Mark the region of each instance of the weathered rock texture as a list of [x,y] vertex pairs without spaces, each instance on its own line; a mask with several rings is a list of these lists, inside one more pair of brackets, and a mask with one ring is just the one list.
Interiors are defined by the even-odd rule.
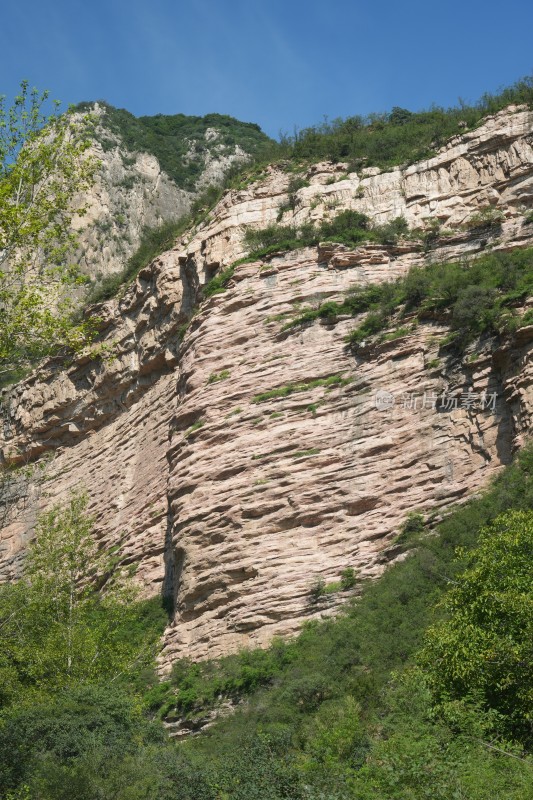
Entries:
[[[339,298],[352,283],[385,281],[404,273],[413,264],[474,254],[489,246],[505,249],[533,243],[533,226],[525,224],[524,212],[533,205],[533,120],[529,112],[513,108],[490,119],[476,131],[452,141],[435,159],[388,173],[354,174],[336,183],[325,183],[338,166],[319,164],[310,173],[310,186],[299,191],[296,219],[313,219],[348,207],[362,210],[381,222],[403,213],[412,227],[422,226],[428,217],[437,216],[456,234],[440,239],[428,255],[415,243],[394,247],[370,245],[351,250],[327,245],[237,267],[226,291],[202,302],[183,339],[183,323],[190,318],[202,282],[243,255],[243,225],[268,225],[286,199],[287,175],[273,169],[264,182],[226,196],[203,227],[145,270],[120,302],[103,307],[102,337],[110,352],[96,350],[64,370],[48,365],[4,397],[3,457],[7,463],[43,465],[26,471],[4,522],[0,568],[3,578],[15,575],[37,511],[81,484],[88,488],[98,536],[106,547],[117,545],[123,562],[137,564],[137,577],[149,595],[161,590],[175,599],[175,616],[166,633],[161,661],[164,668],[175,658],[215,656],[247,644],[264,644],[275,634],[295,631],[306,617],[333,611],[343,593],[329,595],[325,605],[311,603],[310,587],[318,576],[333,582],[348,565],[364,576],[376,576],[397,553],[393,541],[410,510],[437,511],[474,493],[506,462],[528,434],[533,410],[531,352],[533,329],[524,327],[511,341],[483,340],[474,359],[454,360],[439,352],[439,339],[447,332],[444,321],[427,321],[395,340],[350,351],[343,340],[355,322],[346,318],[288,333],[281,328],[300,308],[326,298]],[[458,232],[456,227],[490,202],[506,214],[502,228]],[[376,392],[387,391],[395,398],[394,408],[378,410]],[[433,408],[435,395],[458,398],[447,408]],[[257,396],[288,385],[297,389],[265,399]],[[482,392],[495,399],[494,407],[482,408]],[[464,400],[470,389],[475,403]]]
[[197,150],[201,142],[193,141],[183,160],[199,162],[199,176],[193,191],[183,189],[165,172],[155,155],[147,152],[132,152],[121,137],[103,124],[102,118],[108,112],[96,102],[91,112],[96,119],[96,136],[88,154],[101,164],[94,185],[78,199],[88,210],[73,222],[79,238],[78,260],[83,272],[96,279],[122,271],[129,257],[137,250],[141,241],[143,229],[156,227],[166,222],[175,222],[188,213],[197,194],[209,185],[221,183],[229,169],[236,163],[246,162],[251,155],[238,144],[233,147],[219,143],[220,133],[216,128],[208,128],[205,133],[204,147]]
[[[193,197],[192,193],[183,190],[163,171],[156,157],[148,153],[131,153],[118,136],[105,128],[99,121],[96,127],[98,137],[89,150],[89,155],[100,163],[94,185],[78,199],[87,209],[83,216],[75,219],[73,226],[79,237],[78,260],[83,271],[93,278],[99,278],[122,270],[127,260],[139,246],[143,228],[157,226],[178,219],[189,211]],[[105,113],[105,109],[96,104],[92,112],[97,119]]]

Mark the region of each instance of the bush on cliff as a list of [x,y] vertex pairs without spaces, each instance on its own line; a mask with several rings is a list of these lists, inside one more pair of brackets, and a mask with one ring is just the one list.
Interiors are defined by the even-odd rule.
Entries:
[[469,263],[444,263],[412,268],[404,278],[368,287],[354,286],[341,302],[326,301],[315,308],[308,308],[284,325],[287,329],[311,322],[320,317],[335,317],[341,314],[357,315],[368,311],[367,316],[349,336],[349,342],[356,343],[393,325],[401,325],[404,318],[414,314],[420,319],[429,316],[440,315],[449,321],[451,332],[450,340],[460,348],[476,337],[484,333],[494,334],[512,331],[529,320],[528,316],[522,318],[514,308],[533,293],[533,249],[527,248],[504,252],[489,253]]
[[523,104],[533,107],[533,76],[528,76],[495,94],[485,93],[477,103],[470,105],[464,103],[448,109],[434,106],[426,111],[413,112],[399,108],[393,108],[391,112],[337,119],[306,128],[282,139],[285,156],[296,162],[308,161],[315,162],[329,159],[335,162],[349,162],[349,170],[369,166],[376,166],[386,169],[399,164],[411,163],[430,157],[452,137],[475,127],[488,115],[496,113],[511,104]]

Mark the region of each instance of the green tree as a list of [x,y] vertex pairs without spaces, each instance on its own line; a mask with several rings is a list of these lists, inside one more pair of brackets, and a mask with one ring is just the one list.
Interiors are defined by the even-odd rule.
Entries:
[[526,742],[532,742],[533,736],[533,511],[510,511],[501,515],[489,526],[483,529],[476,549],[471,553],[466,570],[440,604],[446,614],[445,618],[429,629],[419,661],[427,673],[431,690],[439,702],[471,697],[481,701],[485,707],[500,714],[509,735]]
[[92,182],[97,164],[86,152],[89,146],[87,135],[88,115],[59,113],[58,103],[54,104],[52,113],[46,114],[49,93],[28,88],[28,82],[22,81],[20,93],[10,108],[5,107],[5,98],[0,97],[0,308],[2,320],[0,327],[0,373],[25,366],[34,360],[59,349],[83,346],[90,332],[89,324],[72,322],[72,289],[83,280],[76,266],[69,261],[77,242],[71,224],[75,216],[83,213],[84,209],[76,199]]
[[29,546],[23,577],[0,591],[0,673],[5,704],[22,690],[55,690],[75,683],[118,677],[136,664],[138,668],[151,662],[158,631],[156,626],[144,636],[139,621],[139,604],[133,602],[136,592],[129,578],[114,567],[112,556],[99,549],[92,530],[94,521],[86,514],[87,496],[74,493],[67,504],[56,506],[38,518],[35,540]]

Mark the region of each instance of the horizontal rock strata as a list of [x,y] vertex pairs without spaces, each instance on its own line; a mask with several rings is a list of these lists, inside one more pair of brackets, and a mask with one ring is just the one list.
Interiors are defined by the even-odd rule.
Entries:
[[[304,619],[332,612],[348,595],[338,591],[315,603],[310,590],[318,577],[334,583],[347,566],[356,569],[360,578],[378,575],[399,552],[393,543],[409,511],[418,509],[428,515],[465,500],[510,459],[530,430],[533,402],[530,357],[532,330],[526,327],[504,345],[486,338],[472,357],[457,361],[439,351],[439,341],[447,332],[444,319],[429,320],[390,340],[349,350],[344,339],[358,321],[343,318],[292,329],[283,327],[302,310],[328,299],[340,300],[351,285],[389,280],[406,273],[412,265],[476,255],[487,248],[504,249],[533,244],[533,228],[524,217],[533,204],[532,116],[524,109],[510,109],[453,141],[432,160],[386,173],[371,169],[344,178],[337,165],[321,164],[308,171],[309,186],[299,190],[296,208],[284,214],[283,223],[313,220],[353,207],[381,223],[403,214],[413,228],[436,216],[452,233],[437,240],[427,253],[416,241],[392,247],[370,244],[352,250],[334,243],[236,267],[226,291],[201,302],[200,285],[243,255],[243,227],[273,222],[287,196],[288,176],[278,169],[247,189],[227,194],[208,220],[140,274],[123,298],[101,306],[101,341],[70,365],[48,364],[2,397],[3,432],[0,443],[4,465],[17,468],[4,474],[0,545],[0,578],[16,576],[38,511],[67,496],[70,490],[85,485],[101,546],[116,548],[119,562],[136,566],[136,578],[147,596],[161,591],[174,601],[175,615],[165,635],[160,665],[165,669],[177,657],[202,658],[268,642],[273,635],[294,632]],[[483,229],[460,229],[461,224],[489,203],[505,214],[502,226]],[[434,407],[434,397],[445,398],[449,407]]]

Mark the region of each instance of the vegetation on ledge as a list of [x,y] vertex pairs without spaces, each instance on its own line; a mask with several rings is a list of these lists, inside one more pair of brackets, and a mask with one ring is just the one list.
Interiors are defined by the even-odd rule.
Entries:
[[374,166],[386,169],[397,165],[411,163],[430,157],[452,137],[474,128],[488,115],[493,114],[512,104],[523,104],[533,107],[533,77],[529,76],[495,94],[485,93],[478,102],[472,105],[462,103],[458,106],[447,109],[435,106],[426,111],[414,112],[396,106],[391,112],[371,114],[366,117],[357,115],[344,119],[337,119],[304,129],[282,140],[284,155],[294,162],[315,162],[328,159],[337,162],[349,162],[348,171],[358,170],[363,167]]
[[449,322],[451,330],[449,343],[462,347],[480,334],[510,332],[521,326],[533,323],[533,315],[530,310],[522,317],[513,308],[533,294],[533,248],[486,254],[469,263],[434,264],[412,268],[406,276],[397,280],[365,287],[357,286],[350,290],[342,301],[325,301],[315,308],[307,308],[283,326],[287,330],[318,319],[333,320],[342,315],[355,316],[367,311],[365,319],[349,336],[350,343],[356,344],[393,326],[403,335],[402,321],[406,316],[419,318],[441,316]]
[[273,224],[263,229],[246,229],[244,241],[251,259],[267,258],[276,253],[307,247],[316,246],[319,242],[332,241],[354,247],[364,242],[378,242],[384,244],[395,244],[399,238],[408,234],[407,221],[401,216],[382,226],[371,226],[369,218],[365,214],[351,210],[344,210],[331,219],[325,220],[319,224],[307,223],[297,226]]

